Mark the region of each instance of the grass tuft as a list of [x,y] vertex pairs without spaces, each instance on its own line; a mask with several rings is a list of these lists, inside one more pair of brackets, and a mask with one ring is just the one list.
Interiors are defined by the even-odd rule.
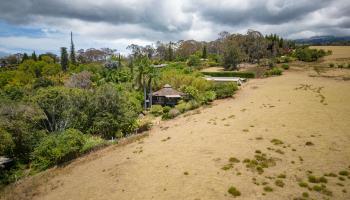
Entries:
[[235,197],[242,195],[241,194],[241,192],[235,187],[231,186],[228,190],[228,193]]

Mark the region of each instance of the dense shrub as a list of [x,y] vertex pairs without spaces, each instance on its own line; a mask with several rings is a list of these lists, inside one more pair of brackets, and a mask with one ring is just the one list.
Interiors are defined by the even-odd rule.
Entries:
[[46,88],[39,89],[35,96],[32,99],[32,101],[38,104],[40,108],[45,112],[46,118],[44,121],[46,127],[48,131],[60,131],[64,130],[68,128],[73,128],[78,129],[82,131],[86,129],[88,125],[89,119],[88,113],[89,107],[89,96],[90,96],[88,92],[80,89],[71,89],[63,87],[52,87]]
[[282,64],[282,66],[281,66],[284,70],[288,70],[289,69],[289,65],[287,64]]
[[330,63],[329,66],[331,68],[333,68],[335,66],[334,63]]
[[195,55],[191,55],[188,60],[187,64],[189,65],[187,66],[198,66],[202,63],[201,62],[199,57]]
[[34,150],[32,155],[33,165],[36,169],[41,170],[45,169],[51,166],[56,165],[74,158],[78,156],[86,142],[86,137],[79,131],[75,129],[69,129],[61,133],[53,134],[45,138]]
[[13,155],[13,150],[15,146],[15,145],[12,138],[11,134],[1,128],[0,129],[0,155],[10,156]]
[[208,103],[213,101],[215,100],[217,96],[215,92],[213,91],[206,91],[203,95],[203,101],[204,103]]
[[343,68],[345,66],[342,64],[338,64],[338,68]]
[[163,107],[160,105],[153,105],[150,110],[151,113],[155,116],[159,116],[163,114]]
[[233,83],[215,83],[213,87],[213,91],[216,93],[216,97],[220,99],[221,98],[231,97],[237,89],[238,89],[237,84]]
[[9,99],[17,101],[22,99],[24,96],[25,95],[24,88],[16,85],[14,85],[9,84],[5,86],[3,92],[4,96],[8,98]]
[[163,114],[162,118],[165,119],[170,119],[174,118],[180,114],[180,111],[175,108],[171,109],[168,113]]
[[136,94],[128,92],[121,88],[117,88],[112,84],[106,84],[101,86],[97,89],[90,102],[89,106],[91,115],[90,115],[92,123],[89,130],[90,133],[101,135],[105,138],[115,137],[116,133],[120,132],[125,135],[134,132],[137,128],[137,121],[138,113],[142,110],[141,103],[137,98]]
[[255,78],[255,73],[253,72],[239,72],[231,71],[227,71],[225,72],[202,72],[202,74],[214,77],[233,77],[250,78]]
[[43,88],[45,87],[54,86],[54,82],[53,81],[49,79],[44,77],[39,77],[41,78],[36,79],[33,84],[33,88],[36,89],[43,87]]
[[279,68],[275,67],[265,72],[265,75],[268,76],[275,76],[282,75],[282,70]]
[[3,152],[6,156],[10,157],[14,157],[22,162],[27,163],[29,160],[29,156],[35,146],[40,142],[42,138],[46,136],[46,132],[42,130],[43,126],[42,121],[45,117],[40,109],[31,104],[17,103],[13,103],[4,101],[6,102],[0,102],[0,128],[1,140],[0,144]]
[[327,55],[327,53],[322,49],[319,50],[315,49],[310,49],[307,47],[299,47],[301,48],[297,48],[294,54],[294,56],[298,59],[302,61],[309,62],[317,61],[318,59],[323,57]]

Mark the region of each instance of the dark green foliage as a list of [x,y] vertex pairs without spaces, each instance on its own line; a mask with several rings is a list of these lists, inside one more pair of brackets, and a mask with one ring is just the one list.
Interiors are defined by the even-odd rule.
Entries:
[[349,174],[349,172],[344,170],[342,171],[341,172],[340,170],[339,175],[344,176],[348,176]]
[[227,46],[225,51],[224,54],[224,59],[223,57],[224,64],[224,68],[232,70],[232,69],[236,69],[238,64],[242,61],[240,61],[239,49],[233,46]]
[[207,47],[206,44],[203,48],[202,53],[202,58],[206,59],[207,57]]
[[126,134],[130,133],[136,129],[137,125],[136,121],[138,114],[141,110],[140,102],[133,93],[129,93],[121,89],[119,91],[114,85],[110,84],[105,84],[98,88],[90,101],[91,111],[92,112],[91,119],[92,123],[90,129],[89,129],[91,133],[102,135],[103,137],[108,138],[115,137],[117,132],[120,132]]
[[240,161],[240,160],[234,157],[230,157],[232,158],[229,158],[229,162],[234,163],[239,163]]
[[187,64],[189,65],[187,66],[199,66],[201,62],[200,63],[200,58],[199,57],[195,55],[191,55],[188,60]]
[[35,149],[32,155],[33,165],[36,169],[41,170],[45,169],[51,166],[56,165],[61,163],[72,159],[78,156],[81,150],[85,143],[86,139],[84,135],[80,131],[73,129],[68,129],[61,133],[56,133],[49,136],[44,139]]
[[282,75],[282,71],[283,72],[280,68],[276,67],[273,67],[273,68],[265,72],[265,75],[268,76],[277,76]]
[[13,150],[15,147],[14,141],[13,140],[11,134],[4,130],[0,127],[0,155],[10,156],[13,155]]
[[42,131],[41,121],[44,119],[43,113],[37,108],[34,105],[22,103],[0,102],[0,127],[2,138],[4,139],[1,143],[4,153],[9,157],[15,157],[19,160],[25,163],[29,161],[29,156],[35,146],[39,143],[42,138],[46,136],[45,131]]
[[202,72],[202,74],[214,77],[232,77],[249,78],[255,78],[255,73],[253,72],[240,72],[230,71],[226,71],[224,72]]
[[318,177],[311,175],[308,176],[308,181],[311,183],[326,183],[329,181],[324,177]]
[[34,51],[31,56],[31,59],[35,61],[39,60],[38,59],[36,54],[35,51]]
[[24,96],[25,95],[24,90],[22,87],[15,85],[8,85],[6,86],[5,86],[3,91],[3,95],[8,98],[8,99],[17,101],[22,99]]
[[52,86],[54,86],[54,82],[53,81],[49,79],[44,77],[39,77],[41,78],[36,79],[33,84],[33,88],[35,89],[47,87]]
[[287,64],[282,64],[282,66],[281,66],[284,70],[288,70],[289,69],[289,65]]
[[309,196],[310,195],[306,192],[303,192],[302,195],[303,197],[308,198]]
[[159,116],[163,114],[163,107],[160,105],[153,105],[151,109],[150,110],[151,113],[155,116]]
[[276,180],[275,183],[276,186],[280,187],[284,187],[285,184],[284,183],[282,180]]
[[242,195],[241,194],[241,192],[235,187],[231,186],[228,190],[228,193],[235,197]]
[[22,63],[27,60],[29,59],[29,57],[27,53],[24,53],[22,59],[21,63]]
[[68,67],[68,57],[67,48],[65,47],[61,47],[61,61],[60,59],[62,71],[67,71]]
[[45,89],[39,89],[35,96],[32,99],[33,102],[37,103],[40,108],[44,111],[46,117],[44,121],[44,124],[47,130],[51,132],[58,131],[62,131],[68,128],[73,128],[78,129],[83,131],[87,128],[88,118],[89,113],[87,112],[89,100],[88,98],[89,96],[88,92],[80,89],[60,87],[52,87]]
[[236,84],[234,83],[215,83],[213,87],[213,91],[216,93],[216,97],[220,99],[220,98],[224,98],[231,97],[235,92],[238,89]]
[[273,192],[273,188],[269,186],[266,186],[263,188],[265,192]]
[[335,66],[334,63],[330,63],[329,66],[331,68],[333,68]]
[[77,64],[76,63],[75,49],[73,41],[73,34],[71,31],[71,41],[70,56],[70,60],[73,65]]
[[307,47],[299,47],[301,48],[297,48],[294,54],[296,58],[297,58],[301,61],[310,62],[317,61],[318,59],[323,57],[327,55],[327,53],[322,49],[319,50],[315,49],[310,49]]

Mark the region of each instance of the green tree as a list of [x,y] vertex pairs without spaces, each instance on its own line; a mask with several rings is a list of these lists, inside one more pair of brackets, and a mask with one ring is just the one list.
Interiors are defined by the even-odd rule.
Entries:
[[70,48],[71,46],[70,51],[70,60],[73,65],[76,65],[76,60],[75,49],[73,41],[73,35],[71,31],[71,44]]
[[61,47],[61,67],[63,71],[67,71],[68,67],[68,57],[67,48],[65,47]]
[[227,71],[228,70],[236,69],[238,64],[240,63],[240,58],[239,49],[237,47],[233,46],[228,46],[225,51],[224,54],[224,67]]
[[135,130],[136,126],[136,120],[141,109],[140,102],[130,93],[121,88],[117,88],[112,84],[104,84],[97,89],[90,102],[90,106],[93,114],[91,121],[93,122],[91,127],[89,131],[92,133],[101,135],[106,138],[109,138],[119,136],[126,135],[130,133]]
[[36,60],[38,59],[36,54],[34,50],[31,56],[31,60],[32,58],[34,61],[38,61]]
[[88,98],[90,94],[86,91],[81,89],[74,88],[56,87],[51,87],[49,88],[45,88],[39,89],[36,95],[31,99],[44,111],[45,117],[44,124],[47,130],[51,132],[62,131],[68,128],[73,128],[84,131],[83,130],[87,129],[88,119],[89,121],[88,104]]
[[27,53],[24,53],[22,59],[21,63],[22,63],[27,60],[29,59],[29,57]]
[[205,44],[202,51],[202,58],[206,59],[207,57],[207,48]]

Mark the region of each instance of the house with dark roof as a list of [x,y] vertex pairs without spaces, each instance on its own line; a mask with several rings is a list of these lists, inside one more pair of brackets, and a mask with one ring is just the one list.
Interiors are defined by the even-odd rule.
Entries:
[[152,100],[153,104],[156,104],[164,106],[173,106],[177,104],[177,102],[185,96],[185,94],[174,89],[168,84],[165,84],[163,88],[157,91],[152,93]]

